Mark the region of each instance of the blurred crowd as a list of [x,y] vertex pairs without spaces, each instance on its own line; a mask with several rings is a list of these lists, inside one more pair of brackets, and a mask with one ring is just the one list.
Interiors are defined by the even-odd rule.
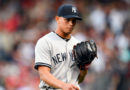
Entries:
[[78,8],[81,13],[83,20],[78,22],[73,33],[74,36],[81,41],[93,39],[96,43],[98,48],[98,58],[94,60],[90,67],[87,75],[85,78],[84,82],[80,84],[82,90],[130,90],[130,1],[128,0],[0,0],[0,90],[39,90],[38,85],[40,81],[39,76],[36,70],[34,70],[34,51],[35,45],[38,39],[48,33],[55,30],[57,25],[54,18],[57,13],[57,9],[61,4],[68,3],[75,4]]

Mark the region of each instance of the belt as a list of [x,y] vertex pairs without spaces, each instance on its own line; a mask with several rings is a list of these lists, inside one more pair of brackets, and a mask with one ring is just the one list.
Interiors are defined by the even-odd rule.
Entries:
[[46,90],[55,90],[57,89],[49,86],[44,86],[42,87]]

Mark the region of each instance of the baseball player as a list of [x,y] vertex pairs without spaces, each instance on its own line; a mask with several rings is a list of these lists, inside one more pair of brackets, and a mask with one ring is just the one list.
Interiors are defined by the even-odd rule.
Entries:
[[[79,90],[80,88],[78,84],[78,82],[84,81],[83,80],[87,72],[87,68],[86,70],[80,70],[75,64],[74,66],[75,61],[73,57],[72,52],[73,46],[77,44],[79,41],[74,38],[71,34],[73,30],[77,20],[82,20],[82,18],[80,17],[76,7],[70,4],[65,4],[59,7],[57,16],[55,18],[58,25],[56,30],[54,31],[56,32],[51,32],[48,34],[39,39],[36,45],[35,50],[35,69],[37,69],[39,73],[40,77],[41,80],[39,85],[40,89],[41,90],[55,90],[59,89],[64,90]],[[88,66],[85,67],[88,68]]]

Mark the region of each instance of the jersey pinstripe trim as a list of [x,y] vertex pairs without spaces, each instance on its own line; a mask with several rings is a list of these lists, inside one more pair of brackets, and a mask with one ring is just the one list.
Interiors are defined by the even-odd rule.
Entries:
[[38,69],[38,66],[46,66],[50,68],[51,68],[51,65],[46,63],[38,62],[36,63],[35,64],[34,68],[37,69]]

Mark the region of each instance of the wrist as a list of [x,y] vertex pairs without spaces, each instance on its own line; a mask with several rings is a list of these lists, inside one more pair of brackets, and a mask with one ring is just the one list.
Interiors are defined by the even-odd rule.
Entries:
[[66,86],[66,83],[62,82],[59,87],[61,89],[63,89],[64,86]]
[[86,64],[84,67],[84,70],[88,70],[90,66],[90,64]]

